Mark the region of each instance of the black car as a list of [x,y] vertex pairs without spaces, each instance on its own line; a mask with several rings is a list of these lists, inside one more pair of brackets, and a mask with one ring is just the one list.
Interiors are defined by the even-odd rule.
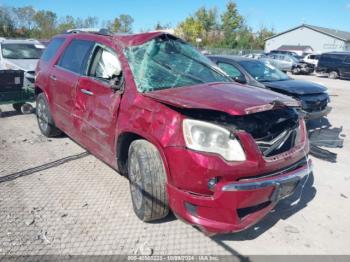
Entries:
[[272,90],[276,92],[291,96],[300,101],[302,105],[302,109],[305,114],[306,119],[313,119],[325,116],[331,111],[331,107],[327,106],[330,101],[326,87],[315,83],[301,80],[296,80],[292,79],[287,75],[278,69],[269,64],[269,63],[243,57],[233,56],[215,55],[217,56],[207,56],[234,80],[240,83]]
[[316,72],[320,74],[327,74],[329,78],[335,79],[340,78],[345,78],[349,79],[350,77],[350,52],[332,52],[330,53],[325,53],[320,56],[317,68],[316,67]]

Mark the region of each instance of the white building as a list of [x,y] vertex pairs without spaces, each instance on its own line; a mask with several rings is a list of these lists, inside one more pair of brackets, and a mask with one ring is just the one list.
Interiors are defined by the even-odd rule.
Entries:
[[329,52],[334,51],[350,51],[350,32],[343,31],[332,29],[309,25],[303,24],[299,26],[280,33],[273,36],[267,39],[265,43],[265,52],[269,52],[272,50],[282,49],[285,51],[287,46],[288,51],[295,51],[302,52],[304,47],[308,49],[304,51],[310,53],[310,47],[312,52],[319,53]]

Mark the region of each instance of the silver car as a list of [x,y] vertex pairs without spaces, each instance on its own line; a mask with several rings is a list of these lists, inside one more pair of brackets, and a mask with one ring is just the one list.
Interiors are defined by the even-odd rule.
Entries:
[[15,39],[10,39],[0,38],[0,70],[12,69],[13,70],[24,70],[24,86],[33,86],[34,84],[35,71],[36,65],[45,47],[39,41],[32,39],[23,40]]
[[299,63],[298,59],[290,55],[282,54],[270,54],[260,60],[267,61],[275,67],[285,72],[289,71],[289,73],[292,69],[293,65],[295,65]]

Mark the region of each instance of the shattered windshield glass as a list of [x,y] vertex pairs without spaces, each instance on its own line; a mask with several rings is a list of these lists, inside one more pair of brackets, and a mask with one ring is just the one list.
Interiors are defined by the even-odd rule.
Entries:
[[176,38],[164,35],[147,42],[141,45],[127,48],[124,51],[129,63],[139,92],[144,92],[193,85],[201,83],[218,82],[230,82],[232,81],[222,70],[215,66],[212,62],[190,45]]

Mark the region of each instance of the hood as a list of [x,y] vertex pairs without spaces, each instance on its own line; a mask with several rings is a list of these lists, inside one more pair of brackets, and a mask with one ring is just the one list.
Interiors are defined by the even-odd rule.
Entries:
[[11,69],[17,69],[25,71],[35,71],[36,65],[37,65],[38,59],[7,59],[5,63],[9,65],[13,68]]
[[325,92],[327,89],[323,86],[317,83],[300,80],[294,80],[290,79],[292,80],[279,81],[271,82],[264,82],[263,84],[267,87],[277,92],[281,92],[286,93],[293,95],[317,94]]
[[298,102],[291,98],[271,91],[249,86],[245,86],[232,83],[208,83],[185,87],[173,88],[145,93],[142,95],[149,97],[166,104],[182,108],[205,109],[220,111],[233,115],[244,115],[273,109],[276,106],[300,106]]

